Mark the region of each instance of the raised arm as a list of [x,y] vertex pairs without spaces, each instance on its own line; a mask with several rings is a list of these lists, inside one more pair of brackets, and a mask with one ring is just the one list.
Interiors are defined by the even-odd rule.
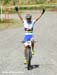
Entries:
[[45,11],[45,9],[43,9],[41,15],[37,18],[36,18],[35,22],[39,20],[44,13]]
[[18,11],[18,7],[15,7],[15,9],[21,21],[23,22],[23,17],[22,19],[19,9]]

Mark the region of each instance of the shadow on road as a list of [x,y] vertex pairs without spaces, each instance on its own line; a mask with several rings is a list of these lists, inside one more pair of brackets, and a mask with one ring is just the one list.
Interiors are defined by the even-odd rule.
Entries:
[[[30,70],[31,70],[35,69],[39,67],[39,65],[31,65]],[[27,67],[26,66],[26,68],[27,68]]]
[[39,65],[31,65],[32,69],[31,67],[31,71],[33,69],[35,69],[39,67]]

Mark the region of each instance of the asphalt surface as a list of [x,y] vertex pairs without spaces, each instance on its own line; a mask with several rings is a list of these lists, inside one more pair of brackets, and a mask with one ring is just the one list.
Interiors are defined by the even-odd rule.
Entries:
[[41,18],[35,25],[34,32],[34,37],[36,41],[35,44],[35,54],[32,59],[31,63],[33,67],[30,71],[27,70],[26,65],[23,64],[23,60],[24,56],[23,51],[23,43],[22,45],[21,41],[23,38],[24,33],[23,28],[24,27],[16,28],[12,29],[0,30],[0,75],[57,75],[57,12],[45,12],[45,13]]

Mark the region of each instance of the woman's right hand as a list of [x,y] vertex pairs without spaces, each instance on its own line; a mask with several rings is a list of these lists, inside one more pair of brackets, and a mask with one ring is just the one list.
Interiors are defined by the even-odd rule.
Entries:
[[46,13],[45,12],[45,9],[43,9],[42,14]]

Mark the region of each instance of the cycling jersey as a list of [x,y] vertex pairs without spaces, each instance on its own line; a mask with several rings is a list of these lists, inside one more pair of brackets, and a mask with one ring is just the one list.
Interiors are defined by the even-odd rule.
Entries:
[[[25,19],[23,23],[24,25],[25,35],[32,34],[33,32],[34,25],[35,21],[34,20],[29,22],[28,23]],[[26,30],[27,29],[29,30]]]
[[[25,19],[23,23],[24,24],[24,28],[25,32],[24,39],[23,41],[30,41],[32,39],[33,35],[33,30],[35,21],[34,20],[29,22],[28,23]],[[27,29],[28,29],[28,30],[27,31]]]

